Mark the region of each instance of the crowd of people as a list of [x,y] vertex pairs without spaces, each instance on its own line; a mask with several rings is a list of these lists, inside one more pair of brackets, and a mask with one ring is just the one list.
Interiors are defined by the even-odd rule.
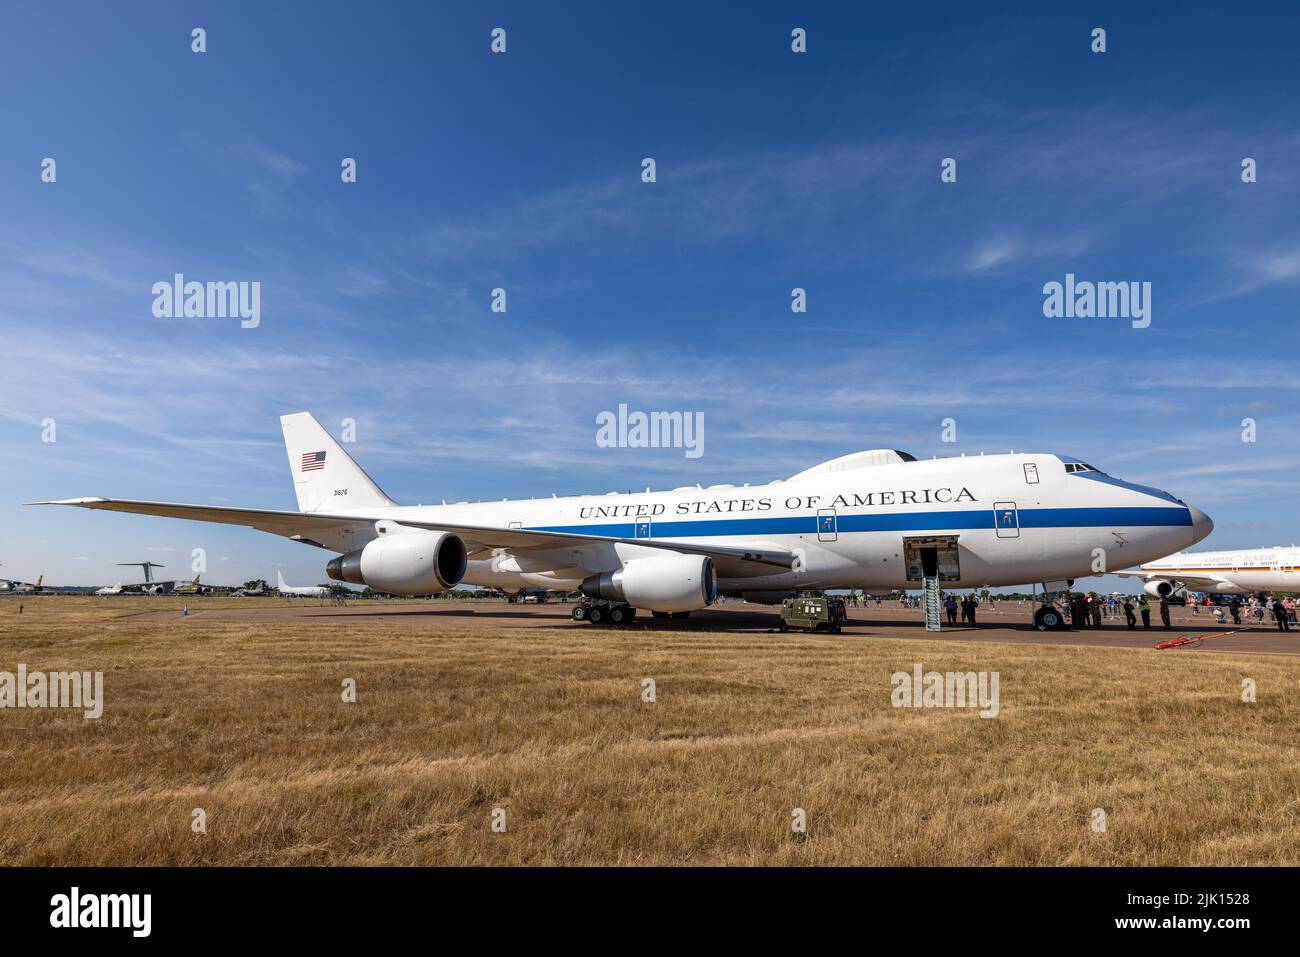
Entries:
[[[1233,594],[1224,605],[1216,604],[1210,597],[1189,596],[1186,603],[1193,615],[1199,615],[1203,607],[1220,624],[1226,624],[1229,614],[1233,624],[1261,624],[1270,618],[1281,631],[1287,632],[1296,621],[1296,601],[1293,597],[1271,596],[1262,593],[1242,600]],[[1144,629],[1151,628],[1152,605],[1147,595],[1139,595],[1136,600],[1128,596],[1102,596],[1091,592],[1071,594],[1065,601],[1063,611],[1074,629],[1101,628],[1103,619],[1118,619],[1122,614],[1129,629],[1136,628],[1139,615]],[[1172,629],[1169,598],[1161,596],[1157,605],[1162,627]]]
[[957,614],[960,607],[961,614],[961,624],[976,626],[976,614],[981,602],[979,596],[972,593],[964,596],[959,600],[952,594],[945,595],[944,606],[949,624],[957,625]]
[[[1101,628],[1103,621],[1123,619],[1129,628],[1151,628],[1153,613],[1158,614],[1162,627],[1172,629],[1169,598],[1163,596],[1154,601],[1145,594],[1135,596],[1101,595],[1095,592],[1069,594],[1057,604],[1073,629]],[[1286,632],[1297,623],[1297,602],[1295,597],[1261,594],[1250,596],[1228,596],[1226,602],[1217,603],[1205,595],[1188,595],[1185,605],[1195,617],[1204,612],[1220,624],[1249,624],[1262,625],[1266,620],[1274,623],[1279,630]],[[991,596],[972,592],[962,596],[949,592],[942,595],[941,602],[949,625],[961,624],[975,626],[980,606],[996,607]],[[873,600],[876,608],[882,605],[882,596],[862,594],[853,591],[844,599],[849,607],[863,607]],[[897,599],[900,609],[919,609],[922,604],[921,596],[902,592]]]

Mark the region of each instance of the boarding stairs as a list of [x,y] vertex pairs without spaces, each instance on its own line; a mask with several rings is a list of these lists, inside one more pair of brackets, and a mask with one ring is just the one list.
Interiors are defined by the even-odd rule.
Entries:
[[940,591],[938,577],[923,577],[923,585],[922,589],[925,617],[925,630],[937,632],[941,630],[940,618],[941,612]]

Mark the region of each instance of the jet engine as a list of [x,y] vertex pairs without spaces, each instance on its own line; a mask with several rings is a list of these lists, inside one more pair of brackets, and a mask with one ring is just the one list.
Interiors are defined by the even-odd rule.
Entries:
[[461,539],[452,533],[421,530],[391,535],[373,540],[363,548],[334,558],[327,565],[326,572],[331,579],[369,586],[377,592],[413,596],[432,594],[453,587],[461,581],[467,569],[467,551]]
[[1154,597],[1167,597],[1173,592],[1174,587],[1170,582],[1162,580],[1154,580],[1146,582],[1144,590],[1147,595]]
[[626,603],[634,607],[666,612],[678,612],[696,610],[712,604],[717,595],[716,575],[712,560],[706,556],[684,555],[665,555],[631,560],[618,570],[588,577],[581,584],[580,591],[588,597]]

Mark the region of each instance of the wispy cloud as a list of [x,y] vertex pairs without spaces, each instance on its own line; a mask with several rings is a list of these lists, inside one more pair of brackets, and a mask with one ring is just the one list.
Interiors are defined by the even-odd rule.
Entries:
[[278,174],[288,176],[303,172],[307,168],[304,164],[283,153],[257,146],[246,145],[237,149],[237,155],[243,158],[251,160],[263,169]]

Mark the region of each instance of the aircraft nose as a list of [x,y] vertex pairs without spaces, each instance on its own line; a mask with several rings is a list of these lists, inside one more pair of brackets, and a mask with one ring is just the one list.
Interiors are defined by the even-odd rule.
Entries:
[[1200,542],[1212,532],[1214,524],[1210,517],[1198,508],[1189,506],[1188,509],[1192,520],[1193,536],[1193,544]]

